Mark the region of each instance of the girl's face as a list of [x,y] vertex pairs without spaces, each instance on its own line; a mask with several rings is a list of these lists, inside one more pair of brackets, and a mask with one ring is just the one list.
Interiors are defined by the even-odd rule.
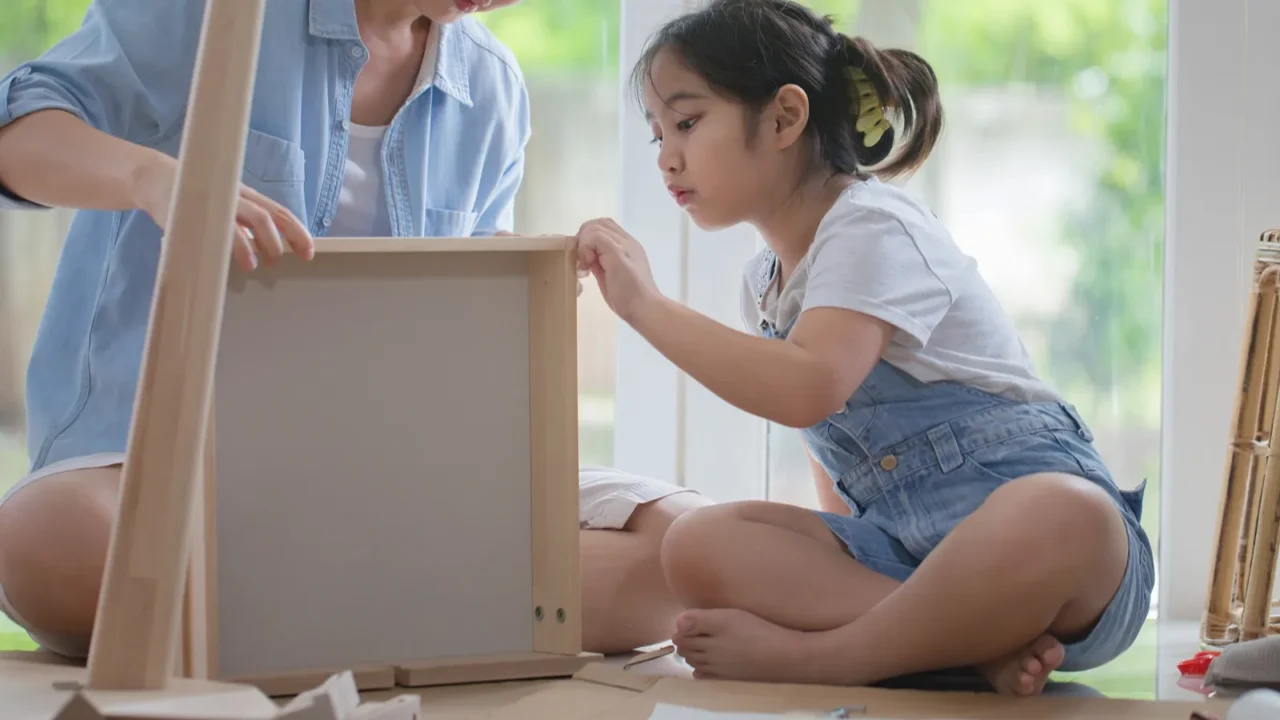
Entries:
[[763,217],[777,204],[776,189],[792,175],[787,148],[793,141],[779,117],[777,103],[773,103],[755,118],[745,112],[743,106],[714,93],[698,75],[689,71],[665,49],[654,58],[645,90],[646,115],[656,142],[661,143],[657,161],[664,180],[675,201],[688,212],[691,219],[702,229],[719,229]]

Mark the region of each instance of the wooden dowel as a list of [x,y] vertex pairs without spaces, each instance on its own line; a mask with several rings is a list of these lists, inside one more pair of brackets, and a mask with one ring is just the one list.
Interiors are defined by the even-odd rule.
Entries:
[[103,690],[151,690],[165,688],[174,674],[191,533],[190,526],[206,438],[214,368],[231,257],[232,237],[266,0],[209,0],[206,6],[192,81],[173,203],[163,243],[123,472],[119,511],[110,543],[88,662],[88,687]]

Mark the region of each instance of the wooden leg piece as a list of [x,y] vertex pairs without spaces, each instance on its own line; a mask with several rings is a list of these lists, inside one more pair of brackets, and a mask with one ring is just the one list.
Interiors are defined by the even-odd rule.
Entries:
[[231,246],[265,0],[216,0],[207,3],[192,85],[173,206],[162,247],[148,333],[124,464],[118,518],[111,539],[88,662],[89,686],[94,689],[131,690],[162,689],[174,675],[191,532],[191,516],[202,460],[222,313],[231,258]]

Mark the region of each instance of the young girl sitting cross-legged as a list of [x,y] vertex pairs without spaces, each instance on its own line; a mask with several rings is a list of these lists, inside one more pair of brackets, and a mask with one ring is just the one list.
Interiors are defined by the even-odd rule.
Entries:
[[[611,308],[678,367],[732,405],[776,423],[801,429],[823,494],[822,512],[764,501],[701,507],[677,519],[665,536],[661,557],[666,580],[686,610],[677,621],[675,644],[700,677],[860,685],[936,669],[976,667],[999,692],[1037,694],[1053,670],[1082,670],[1108,663],[1131,645],[1147,617],[1153,582],[1152,548],[1139,523],[1143,490],[1119,491],[1077,411],[1038,376],[1016,330],[976,268],[933,214],[907,193],[877,178],[904,174],[924,161],[940,133],[942,118],[935,75],[921,57],[838,34],[828,21],[786,0],[720,0],[668,24],[656,37],[634,73],[657,142],[659,167],[676,200],[701,228],[721,228],[745,222],[760,230],[768,247],[747,266],[741,300],[749,333],[731,329],[663,296],[654,284],[643,247],[612,220],[589,221],[579,231],[579,263],[593,272]],[[903,118],[895,132],[884,113]]]

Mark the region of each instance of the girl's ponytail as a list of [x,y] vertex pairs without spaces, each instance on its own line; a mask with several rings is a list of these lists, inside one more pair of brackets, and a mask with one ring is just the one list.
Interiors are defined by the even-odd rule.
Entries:
[[[875,174],[885,177],[895,177],[912,172],[923,164],[931,152],[941,133],[944,117],[936,75],[930,65],[915,53],[900,49],[878,49],[865,38],[843,36],[844,46],[840,59],[850,98],[850,122],[860,165],[874,169]],[[890,155],[898,135],[891,123],[890,112],[896,112],[901,124],[901,148],[891,161],[881,166]]]

